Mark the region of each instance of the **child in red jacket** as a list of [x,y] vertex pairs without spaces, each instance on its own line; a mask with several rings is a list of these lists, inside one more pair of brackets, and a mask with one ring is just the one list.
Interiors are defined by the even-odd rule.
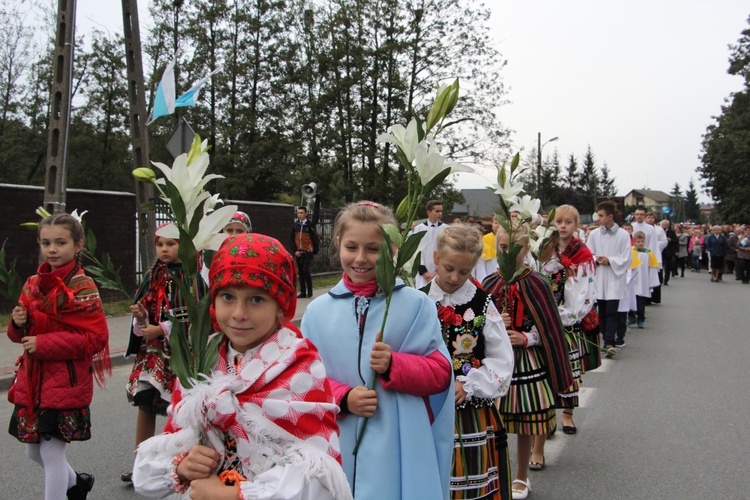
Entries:
[[109,372],[108,329],[98,291],[92,279],[84,275],[79,256],[84,244],[82,225],[67,213],[46,217],[39,225],[39,242],[44,262],[25,284],[17,305],[13,310],[7,334],[12,341],[23,345],[23,354],[19,359],[16,377],[9,391],[9,401],[15,405],[8,431],[20,441],[26,443],[27,455],[43,467],[45,480],[45,498],[58,498],[61,491],[66,491],[68,499],[85,499],[94,482],[93,475],[75,472],[65,458],[66,442],[87,440],[91,437],[89,407],[93,394],[93,378],[102,386],[105,372]]

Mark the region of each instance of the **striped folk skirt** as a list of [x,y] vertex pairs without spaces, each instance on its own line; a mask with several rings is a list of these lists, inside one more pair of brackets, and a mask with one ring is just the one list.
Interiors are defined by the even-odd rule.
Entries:
[[450,485],[451,499],[478,499],[482,498],[510,500],[511,474],[506,432],[501,418],[492,400],[475,399],[455,409],[454,452]]
[[573,382],[567,390],[557,396],[556,405],[559,408],[575,408],[579,406],[579,398],[578,393],[580,386],[582,370],[581,348],[580,343],[583,341],[580,339],[581,331],[578,324],[564,327],[564,335],[573,377]]
[[547,435],[556,425],[556,416],[554,395],[548,380],[548,371],[540,348],[536,346],[526,348],[514,346],[515,365],[510,387],[507,395],[500,400],[499,409],[508,433],[527,435]]
[[599,326],[593,330],[589,331],[581,329],[580,333],[581,357],[582,362],[581,369],[583,374],[589,371],[593,371],[602,365],[600,348],[598,347],[601,343],[599,338],[600,331]]

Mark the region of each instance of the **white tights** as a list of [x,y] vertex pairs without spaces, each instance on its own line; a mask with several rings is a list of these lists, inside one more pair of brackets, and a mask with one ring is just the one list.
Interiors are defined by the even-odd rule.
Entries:
[[75,472],[68,463],[66,459],[66,442],[56,439],[44,440],[43,437],[40,443],[26,443],[26,449],[27,455],[44,469],[45,483],[45,500],[52,500],[65,499],[67,490],[76,485],[76,476]]

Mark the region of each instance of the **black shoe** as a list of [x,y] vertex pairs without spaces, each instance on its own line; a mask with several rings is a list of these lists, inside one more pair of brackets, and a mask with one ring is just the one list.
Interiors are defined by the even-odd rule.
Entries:
[[76,485],[66,491],[68,500],[86,500],[88,494],[93,488],[95,479],[93,475],[85,473],[76,473]]
[[297,297],[298,298],[306,298],[307,296],[305,292],[300,292]]
[[307,298],[309,298],[313,297],[313,293],[311,292],[310,291],[307,295]]
[[121,481],[128,483],[132,483],[132,475],[133,475],[132,471],[128,471],[130,472],[123,473],[121,476]]
[[626,346],[626,344],[624,340],[617,340],[615,343],[615,347],[617,348],[621,348]]

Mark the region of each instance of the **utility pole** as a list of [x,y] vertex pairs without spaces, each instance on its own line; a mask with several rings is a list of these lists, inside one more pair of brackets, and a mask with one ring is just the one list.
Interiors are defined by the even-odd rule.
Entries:
[[[148,120],[145,93],[141,44],[137,0],[122,0],[124,35],[126,50],[130,126],[133,149],[133,168],[150,167],[148,130],[146,125]],[[140,260],[140,267],[139,271],[143,272],[150,267],[155,258],[155,250],[152,243],[156,228],[155,223],[155,209],[147,208],[154,197],[154,187],[150,184],[135,181],[136,204],[138,223],[138,244]]]
[[53,76],[51,88],[49,126],[46,162],[45,190],[43,203],[46,210],[54,214],[64,212],[66,200],[67,156],[67,147],[71,108],[76,4],[75,0],[60,0],[58,4],[57,23],[53,64]]

